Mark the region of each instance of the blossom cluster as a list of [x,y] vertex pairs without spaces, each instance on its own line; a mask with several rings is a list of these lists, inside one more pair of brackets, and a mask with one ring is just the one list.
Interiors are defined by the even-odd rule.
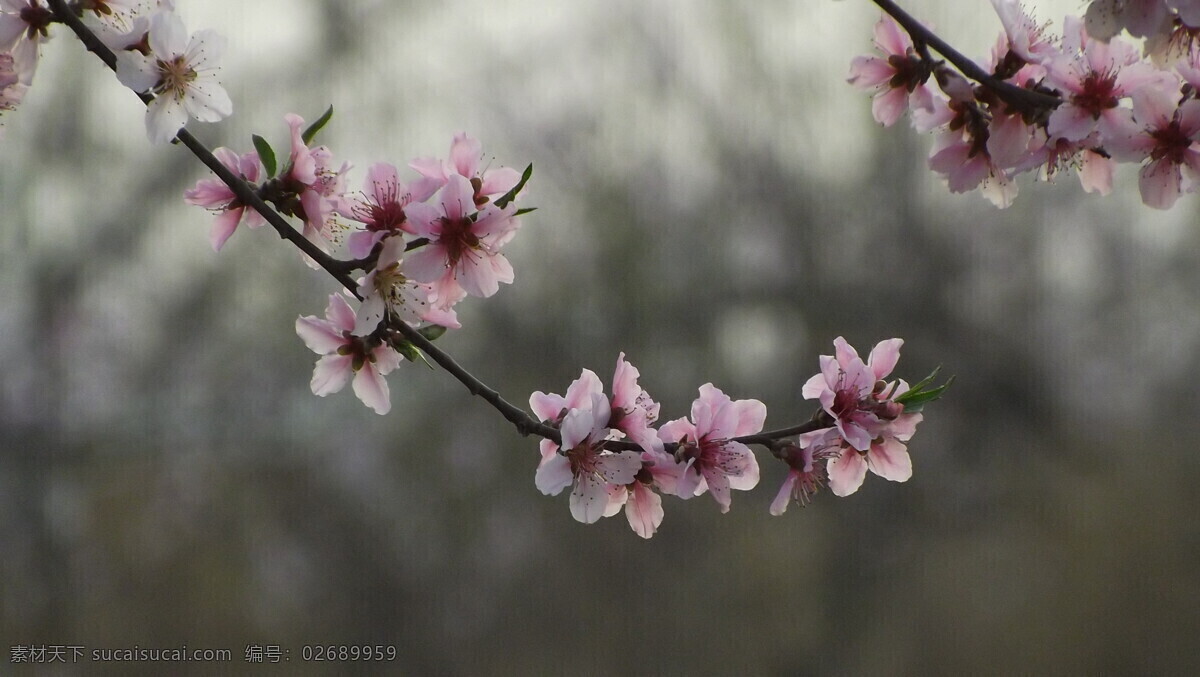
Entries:
[[572,486],[569,504],[574,519],[590,524],[624,509],[631,528],[643,538],[651,538],[664,518],[660,493],[685,499],[709,493],[724,513],[731,508],[731,490],[752,490],[760,480],[760,468],[748,443],[766,444],[790,469],[769,511],[780,516],[793,500],[805,505],[826,483],[835,495],[847,496],[859,490],[868,470],[888,480],[902,482],[911,478],[912,468],[906,445],[922,418],[921,403],[937,396],[941,389],[910,388],[904,380],[885,382],[899,358],[900,338],[879,342],[865,363],[841,336],[835,342],[835,355],[820,357],[821,372],[803,384],[803,397],[820,401],[819,420],[827,424],[799,434],[791,441],[788,434],[761,434],[766,417],[766,406],[756,399],[734,400],[710,383],[701,386],[689,417],[674,419],[654,429],[661,406],[638,384],[639,372],[619,354],[610,398],[595,372],[585,369],[563,395],[534,392],[529,403],[538,418],[559,429],[561,441],[546,439],[540,443],[541,459],[535,474],[536,487],[553,496]]
[[[435,337],[446,329],[460,328],[454,306],[468,296],[489,297],[515,278],[513,268],[500,249],[513,238],[521,225],[514,199],[524,183],[521,174],[508,167],[482,167],[481,142],[463,133],[454,136],[447,161],[423,156],[409,163],[415,174],[406,182],[395,165],[381,161],[368,168],[361,190],[352,192],[345,185],[350,163],[337,164],[328,146],[309,146],[327,116],[306,130],[303,118],[291,113],[284,118],[290,130],[290,152],[282,169],[275,175],[274,151],[260,138],[254,139],[260,150],[241,154],[221,147],[213,155],[283,213],[304,220],[304,236],[326,254],[340,248],[364,274],[357,282],[358,307],[341,295],[330,296],[324,319],[311,316],[298,318],[295,329],[311,350],[321,354],[310,387],[320,397],[338,391],[353,377],[354,393],[379,415],[390,411],[389,391],[384,376],[399,365],[401,357],[415,358],[415,351],[393,332],[390,322],[404,322]],[[242,222],[252,229],[265,223],[261,215],[249,207],[221,179],[203,179],[184,194],[187,202],[216,212],[210,239],[214,250],[220,250]]]
[[[232,101],[217,80],[217,63],[225,47],[225,39],[212,30],[202,30],[190,36],[175,9],[175,0],[81,0],[68,4],[99,40],[116,54],[117,76],[122,83],[148,99],[146,125],[149,138],[156,143],[170,142],[190,118],[205,122],[215,122],[232,114]],[[42,0],[0,0],[0,69],[12,71],[21,87],[30,86],[38,62],[40,46],[50,38],[50,26],[58,19]],[[11,87],[0,72],[0,111],[12,110],[20,100],[23,89],[10,92]]]
[[[1048,181],[1063,171],[1075,170],[1085,192],[1110,193],[1117,163],[1140,164],[1139,187],[1143,202],[1152,208],[1169,209],[1183,193],[1195,191],[1200,183],[1200,2],[1189,0],[1096,0],[1082,17],[1066,16],[1061,39],[1053,36],[1014,0],[991,0],[1005,29],[981,67],[988,77],[975,86],[943,62],[934,60],[923,37],[915,41],[891,16],[883,16],[875,26],[875,46],[880,55],[856,57],[851,65],[849,83],[874,93],[873,114],[877,122],[890,127],[908,110],[915,128],[936,135],[928,166],[945,180],[952,193],[978,190],[997,207],[1008,207],[1017,195],[1016,175],[1033,171]],[[1118,35],[1124,29],[1133,37],[1144,38],[1142,50]]]

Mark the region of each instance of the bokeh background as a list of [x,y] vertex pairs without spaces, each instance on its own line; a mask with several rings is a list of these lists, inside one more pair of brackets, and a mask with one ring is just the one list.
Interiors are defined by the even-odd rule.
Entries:
[[[1000,212],[977,195],[951,196],[923,166],[930,139],[905,128],[882,130],[870,120],[869,98],[844,84],[849,58],[868,51],[877,11],[866,0],[750,3],[289,0],[179,2],[190,29],[213,27],[230,39],[222,77],[236,105],[234,118],[192,130],[207,143],[247,150],[253,132],[285,145],[284,113],[315,119],[331,102],[338,112],[321,139],[354,165],[355,190],[370,163],[444,154],[455,131],[472,132],[495,164],[536,167],[526,204],[539,206],[507,249],[518,281],[491,299],[460,304],[463,325],[439,344],[516,404],[535,390],[560,392],[587,366],[609,381],[618,351],[626,351],[668,419],[683,415],[703,382],[767,403],[771,428],[806,420],[813,410],[799,390],[839,334],[865,351],[881,338],[905,338],[899,374],[913,381],[940,364],[958,380],[913,438],[914,479],[899,485],[871,476],[858,494],[771,517],[766,511],[786,468],[764,455],[762,484],[722,516],[710,499],[666,500],[666,521],[650,542],[634,536],[622,515],[588,527],[571,520],[565,495],[545,498],[533,486],[537,447],[443,372],[408,363],[390,377],[394,411],[380,418],[345,392],[320,400],[308,391],[313,356],[292,331],[297,315],[320,314],[334,285],[268,230],[238,232],[219,256],[208,245],[209,214],[182,204],[181,192],[208,173],[181,148],[148,145],[140,103],[60,28],[24,105],[6,117],[0,187],[0,636],[4,644],[74,644],[94,648],[230,648],[238,671],[247,644],[290,648],[289,673],[337,674],[348,666],[300,662],[304,644],[394,644],[398,660],[365,670],[406,674],[1191,674],[1200,666],[1200,513],[1197,498],[1200,391],[1200,233],[1195,196],[1162,214],[1141,207],[1130,167],[1112,197],[1086,196],[1071,177],[1049,186],[1024,179],[1016,206]],[[1001,29],[987,1],[903,3],[968,54],[983,55]],[[1077,1],[1033,2],[1033,12],[1058,28]],[[129,674],[130,666],[90,664],[62,670]],[[212,672],[211,664],[169,667],[171,672]]]

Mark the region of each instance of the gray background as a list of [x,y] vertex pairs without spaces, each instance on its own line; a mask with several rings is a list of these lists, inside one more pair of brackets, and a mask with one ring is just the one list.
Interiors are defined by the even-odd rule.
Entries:
[[[823,674],[1100,673],[1183,674],[1195,668],[1200,590],[1197,506],[1198,197],[1160,214],[1138,204],[1135,169],[1124,167],[1115,196],[1085,196],[1073,178],[1035,186],[1024,176],[1016,206],[999,212],[977,195],[951,196],[923,166],[930,139],[907,129],[881,130],[870,119],[869,98],[843,83],[851,56],[868,51],[876,12],[867,2],[395,2],[186,0],[179,5],[191,31],[212,26],[230,38],[223,76],[236,110],[226,123],[191,127],[207,143],[248,150],[251,132],[285,146],[284,113],[314,118],[331,102],[338,111],[323,140],[356,165],[350,184],[357,189],[370,163],[444,154],[455,131],[470,130],[499,164],[536,166],[523,230],[507,249],[517,280],[493,298],[460,304],[461,329],[439,344],[519,405],[535,390],[561,392],[585,365],[609,382],[617,353],[625,350],[668,419],[684,415],[702,382],[767,403],[769,428],[792,424],[812,414],[799,389],[840,334],[866,352],[878,339],[905,337],[899,374],[914,381],[939,364],[959,378],[947,399],[932,406],[911,447],[916,474],[906,485],[869,477],[860,493],[771,518],[766,511],[786,468],[762,455],[763,482],[722,516],[711,500],[665,500],[666,520],[654,540],[637,539],[621,516],[587,527],[571,520],[565,495],[545,498],[533,486],[537,448],[445,374],[407,363],[389,378],[394,412],[379,418],[346,391],[322,400],[308,392],[313,356],[291,329],[297,315],[320,314],[334,282],[306,268],[270,230],[239,231],[218,256],[207,245],[210,216],[180,198],[206,171],[181,149],[146,143],[140,103],[59,27],[25,105],[6,116],[0,184],[0,636],[5,644],[230,648],[238,665],[247,643],[291,648],[290,672],[335,673],[337,666],[296,663],[302,644],[395,644],[402,674]],[[1001,28],[988,2],[907,2],[968,55],[984,55]],[[1037,3],[1038,17],[1056,24],[1077,2]]]

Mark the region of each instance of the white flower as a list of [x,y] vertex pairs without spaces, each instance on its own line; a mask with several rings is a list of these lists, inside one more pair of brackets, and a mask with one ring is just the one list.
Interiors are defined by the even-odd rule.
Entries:
[[201,30],[189,39],[185,26],[175,13],[164,11],[151,17],[148,41],[152,55],[146,56],[136,52],[123,52],[118,55],[117,75],[121,82],[135,91],[152,93],[155,97],[148,107],[146,120],[148,135],[153,143],[163,143],[171,141],[190,117],[202,122],[214,122],[232,114],[232,104],[226,92],[216,80],[216,61],[225,48],[225,39],[212,30]]

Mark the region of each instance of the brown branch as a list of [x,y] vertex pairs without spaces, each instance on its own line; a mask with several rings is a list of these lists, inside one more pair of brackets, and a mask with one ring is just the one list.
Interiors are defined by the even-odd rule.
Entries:
[[1054,109],[1062,103],[1061,99],[1055,96],[1022,88],[994,77],[973,61],[962,54],[897,5],[891,0],[871,0],[905,29],[916,44],[925,44],[932,48],[943,56],[964,75],[978,82],[994,92],[1008,104],[1019,110]]

